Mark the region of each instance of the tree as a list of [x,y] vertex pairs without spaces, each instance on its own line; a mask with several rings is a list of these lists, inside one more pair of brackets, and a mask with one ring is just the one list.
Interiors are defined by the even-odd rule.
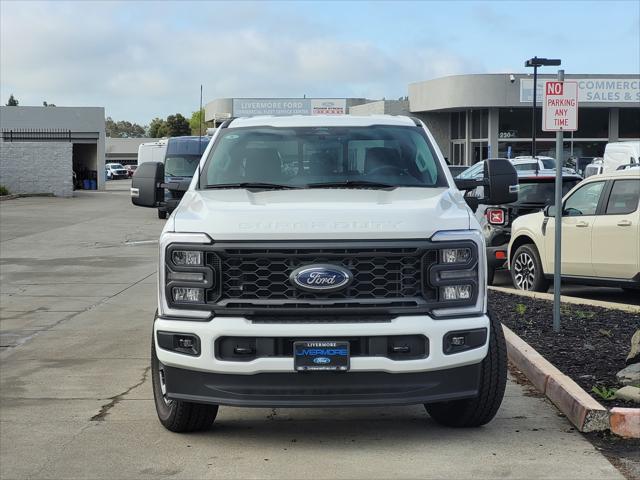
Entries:
[[196,135],[200,135],[200,122],[202,118],[202,132],[203,136],[206,132],[206,128],[213,127],[213,122],[208,122],[204,121],[204,117],[205,113],[204,109],[198,111],[194,111],[189,122],[191,129],[191,134],[195,136]]
[[154,118],[149,125],[148,133],[149,137],[154,138],[159,138],[167,136],[167,126],[165,120],[158,118]]
[[105,118],[105,129],[107,137],[118,138],[135,138],[144,137],[146,133],[146,128],[138,124],[127,121],[120,121],[116,122],[110,117]]
[[17,106],[19,105],[19,101],[15,98],[13,94],[10,94],[10,96],[6,105],[7,106]]
[[188,121],[184,116],[179,113],[174,114],[176,115],[169,115],[166,120],[167,136],[171,137],[178,136],[187,136],[191,134],[191,128]]
[[52,103],[49,103],[45,101],[43,101],[43,106],[46,107],[56,107],[56,105]]

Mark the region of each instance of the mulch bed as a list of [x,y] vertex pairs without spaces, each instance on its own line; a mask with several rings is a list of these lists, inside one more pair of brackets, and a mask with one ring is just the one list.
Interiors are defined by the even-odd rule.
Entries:
[[625,360],[630,348],[630,340],[634,332],[640,328],[640,314],[585,305],[561,304],[561,331],[557,334],[553,332],[552,301],[532,298],[499,292],[490,291],[488,295],[490,309],[503,323],[534,348],[558,369],[571,378],[606,407],[638,407],[638,405],[617,400],[605,400],[591,390],[594,386],[610,388],[617,388],[621,387],[616,378],[616,373],[625,367]]

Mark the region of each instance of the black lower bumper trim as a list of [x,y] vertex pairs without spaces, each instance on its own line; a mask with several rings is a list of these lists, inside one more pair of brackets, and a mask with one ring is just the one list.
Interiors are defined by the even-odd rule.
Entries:
[[249,407],[306,407],[404,405],[439,402],[474,397],[478,394],[480,370],[480,363],[472,365],[437,371],[413,373],[360,372],[264,373],[251,375],[221,374],[187,370],[165,366],[165,377],[169,398],[193,402]]

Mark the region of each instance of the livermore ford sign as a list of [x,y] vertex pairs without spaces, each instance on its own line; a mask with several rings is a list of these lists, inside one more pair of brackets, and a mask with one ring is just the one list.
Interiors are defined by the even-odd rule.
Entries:
[[233,117],[265,115],[283,116],[290,115],[347,115],[346,99],[280,99],[266,98],[262,99],[258,98],[245,99],[241,98],[233,98]]
[[[577,82],[578,88],[578,101],[581,103],[636,103],[640,102],[640,79],[620,78],[570,78],[571,81]],[[531,103],[533,99],[533,79],[520,79],[520,103]],[[539,101],[542,97],[547,79],[538,79],[537,90],[537,95]]]

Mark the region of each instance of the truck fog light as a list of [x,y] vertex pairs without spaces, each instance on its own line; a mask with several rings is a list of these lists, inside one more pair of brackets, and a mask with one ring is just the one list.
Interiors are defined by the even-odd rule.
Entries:
[[174,301],[181,302],[202,303],[204,298],[204,289],[200,288],[182,287],[173,287],[172,292]]
[[186,266],[191,266],[202,265],[203,253],[204,252],[198,251],[173,250],[172,255],[172,260],[175,265]]
[[168,281],[179,281],[196,282],[200,282],[204,281],[204,273],[181,272],[177,272],[169,271],[168,276]]
[[471,260],[471,248],[454,248],[452,249],[445,249],[441,250],[441,259],[442,263],[448,264],[457,263],[465,263]]
[[463,285],[457,285],[445,286],[440,288],[440,292],[442,300],[449,301],[463,300],[467,300],[471,298],[472,291],[472,287],[468,283]]

